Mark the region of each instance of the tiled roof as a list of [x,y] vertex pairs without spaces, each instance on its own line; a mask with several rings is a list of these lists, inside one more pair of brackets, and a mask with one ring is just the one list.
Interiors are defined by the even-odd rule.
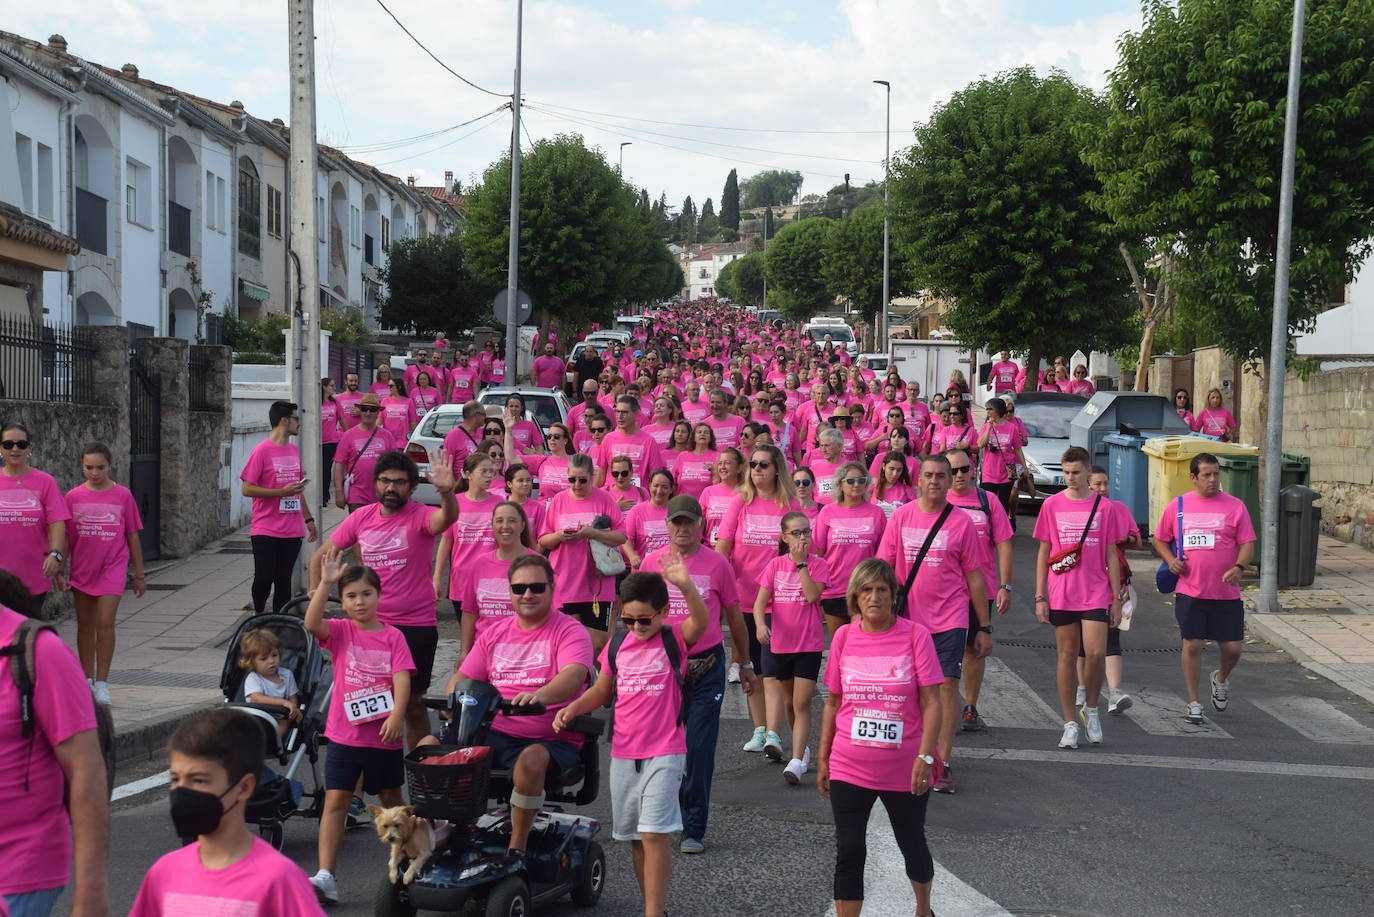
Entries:
[[52,229],[46,224],[25,214],[19,208],[4,202],[0,202],[0,237],[9,238],[62,254],[77,254],[80,250],[80,244],[72,237]]

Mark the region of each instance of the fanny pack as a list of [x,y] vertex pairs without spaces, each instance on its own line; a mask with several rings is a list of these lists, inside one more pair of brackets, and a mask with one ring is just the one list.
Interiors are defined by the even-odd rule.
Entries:
[[721,648],[718,647],[701,656],[689,657],[687,661],[686,684],[693,684],[697,682],[715,667],[723,655]]
[[1049,569],[1056,574],[1062,575],[1077,566],[1081,558],[1081,554],[1101,499],[1100,492],[1095,498],[1078,544],[1070,548],[1061,549],[1049,558]]

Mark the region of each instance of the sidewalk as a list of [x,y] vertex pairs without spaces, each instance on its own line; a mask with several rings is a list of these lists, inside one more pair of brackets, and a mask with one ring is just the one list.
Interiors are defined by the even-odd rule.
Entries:
[[[1254,633],[1293,656],[1300,664],[1374,704],[1374,552],[1325,536],[1319,538],[1316,581],[1311,587],[1279,589],[1279,599],[1284,611],[1278,614],[1258,614],[1248,610],[1246,623]],[[1247,605],[1253,608],[1254,585],[1245,590]]]

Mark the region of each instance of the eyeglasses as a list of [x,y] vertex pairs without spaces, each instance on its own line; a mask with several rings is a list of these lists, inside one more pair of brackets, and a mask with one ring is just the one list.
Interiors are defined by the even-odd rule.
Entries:
[[798,479],[794,481],[794,486],[801,487],[808,487],[813,486],[813,481],[809,479]]
[[950,466],[951,475],[954,475],[964,473],[969,473],[971,470],[971,465],[963,465],[959,466]]
[[510,591],[517,596],[524,596],[527,592],[537,595],[545,594],[550,584],[546,582],[538,582],[534,583],[510,583]]
[[621,616],[620,621],[622,625],[628,628],[637,627],[647,627],[653,622],[656,616],[637,617],[631,616]]
[[25,439],[23,440],[8,440],[0,441],[0,448],[7,450],[17,449],[18,450],[26,450],[32,445],[30,440]]
[[360,413],[378,413],[380,410],[380,408],[375,406],[359,406],[358,409]]
[[754,461],[750,461],[748,466],[752,469],[764,469],[772,467],[772,463],[767,461],[763,462]]
[[573,477],[569,476],[568,480],[570,484],[584,484],[589,483],[590,479],[589,477]]
[[551,440],[558,439],[564,439],[565,435],[562,433],[555,432],[548,434],[547,439]]
[[1077,377],[1086,377],[1087,373],[1085,372],[1076,372],[1073,374]]
[[785,535],[794,537],[807,536],[811,535],[813,529],[809,528],[799,529],[789,531],[784,533]]
[[868,476],[862,476],[860,477],[848,477],[841,479],[841,483],[845,485],[858,486],[868,483]]
[[631,471],[627,470],[616,471],[614,470],[610,472],[613,477],[618,479],[627,477],[631,476]]
[[376,481],[385,489],[404,486],[410,483],[409,478],[377,478]]

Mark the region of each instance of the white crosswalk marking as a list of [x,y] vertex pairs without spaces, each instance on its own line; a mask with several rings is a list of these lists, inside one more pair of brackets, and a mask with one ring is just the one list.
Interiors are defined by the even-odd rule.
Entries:
[[990,656],[986,661],[985,675],[978,702],[978,709],[988,726],[1006,728],[1039,729],[1059,731],[1064,727],[1061,718],[1021,677],[1017,675],[1001,660]]
[[[870,818],[867,837],[867,866],[865,875],[863,912],[866,917],[910,917],[914,912],[914,892],[906,876],[903,857],[893,835],[886,811],[881,802],[876,802]],[[942,917],[1010,917],[1009,911],[959,879],[936,860],[932,889],[932,909]],[[820,914],[824,917],[836,917],[833,902]]]
[[1216,738],[1232,739],[1228,733],[1209,719],[1202,725],[1189,724],[1183,717],[1187,702],[1181,697],[1153,689],[1145,688],[1133,694],[1135,705],[1123,714],[1151,735]]
[[1251,700],[1254,705],[1265,711],[1313,742],[1328,744],[1374,745],[1374,730],[1362,724],[1325,701],[1318,698],[1295,696],[1281,696]]

